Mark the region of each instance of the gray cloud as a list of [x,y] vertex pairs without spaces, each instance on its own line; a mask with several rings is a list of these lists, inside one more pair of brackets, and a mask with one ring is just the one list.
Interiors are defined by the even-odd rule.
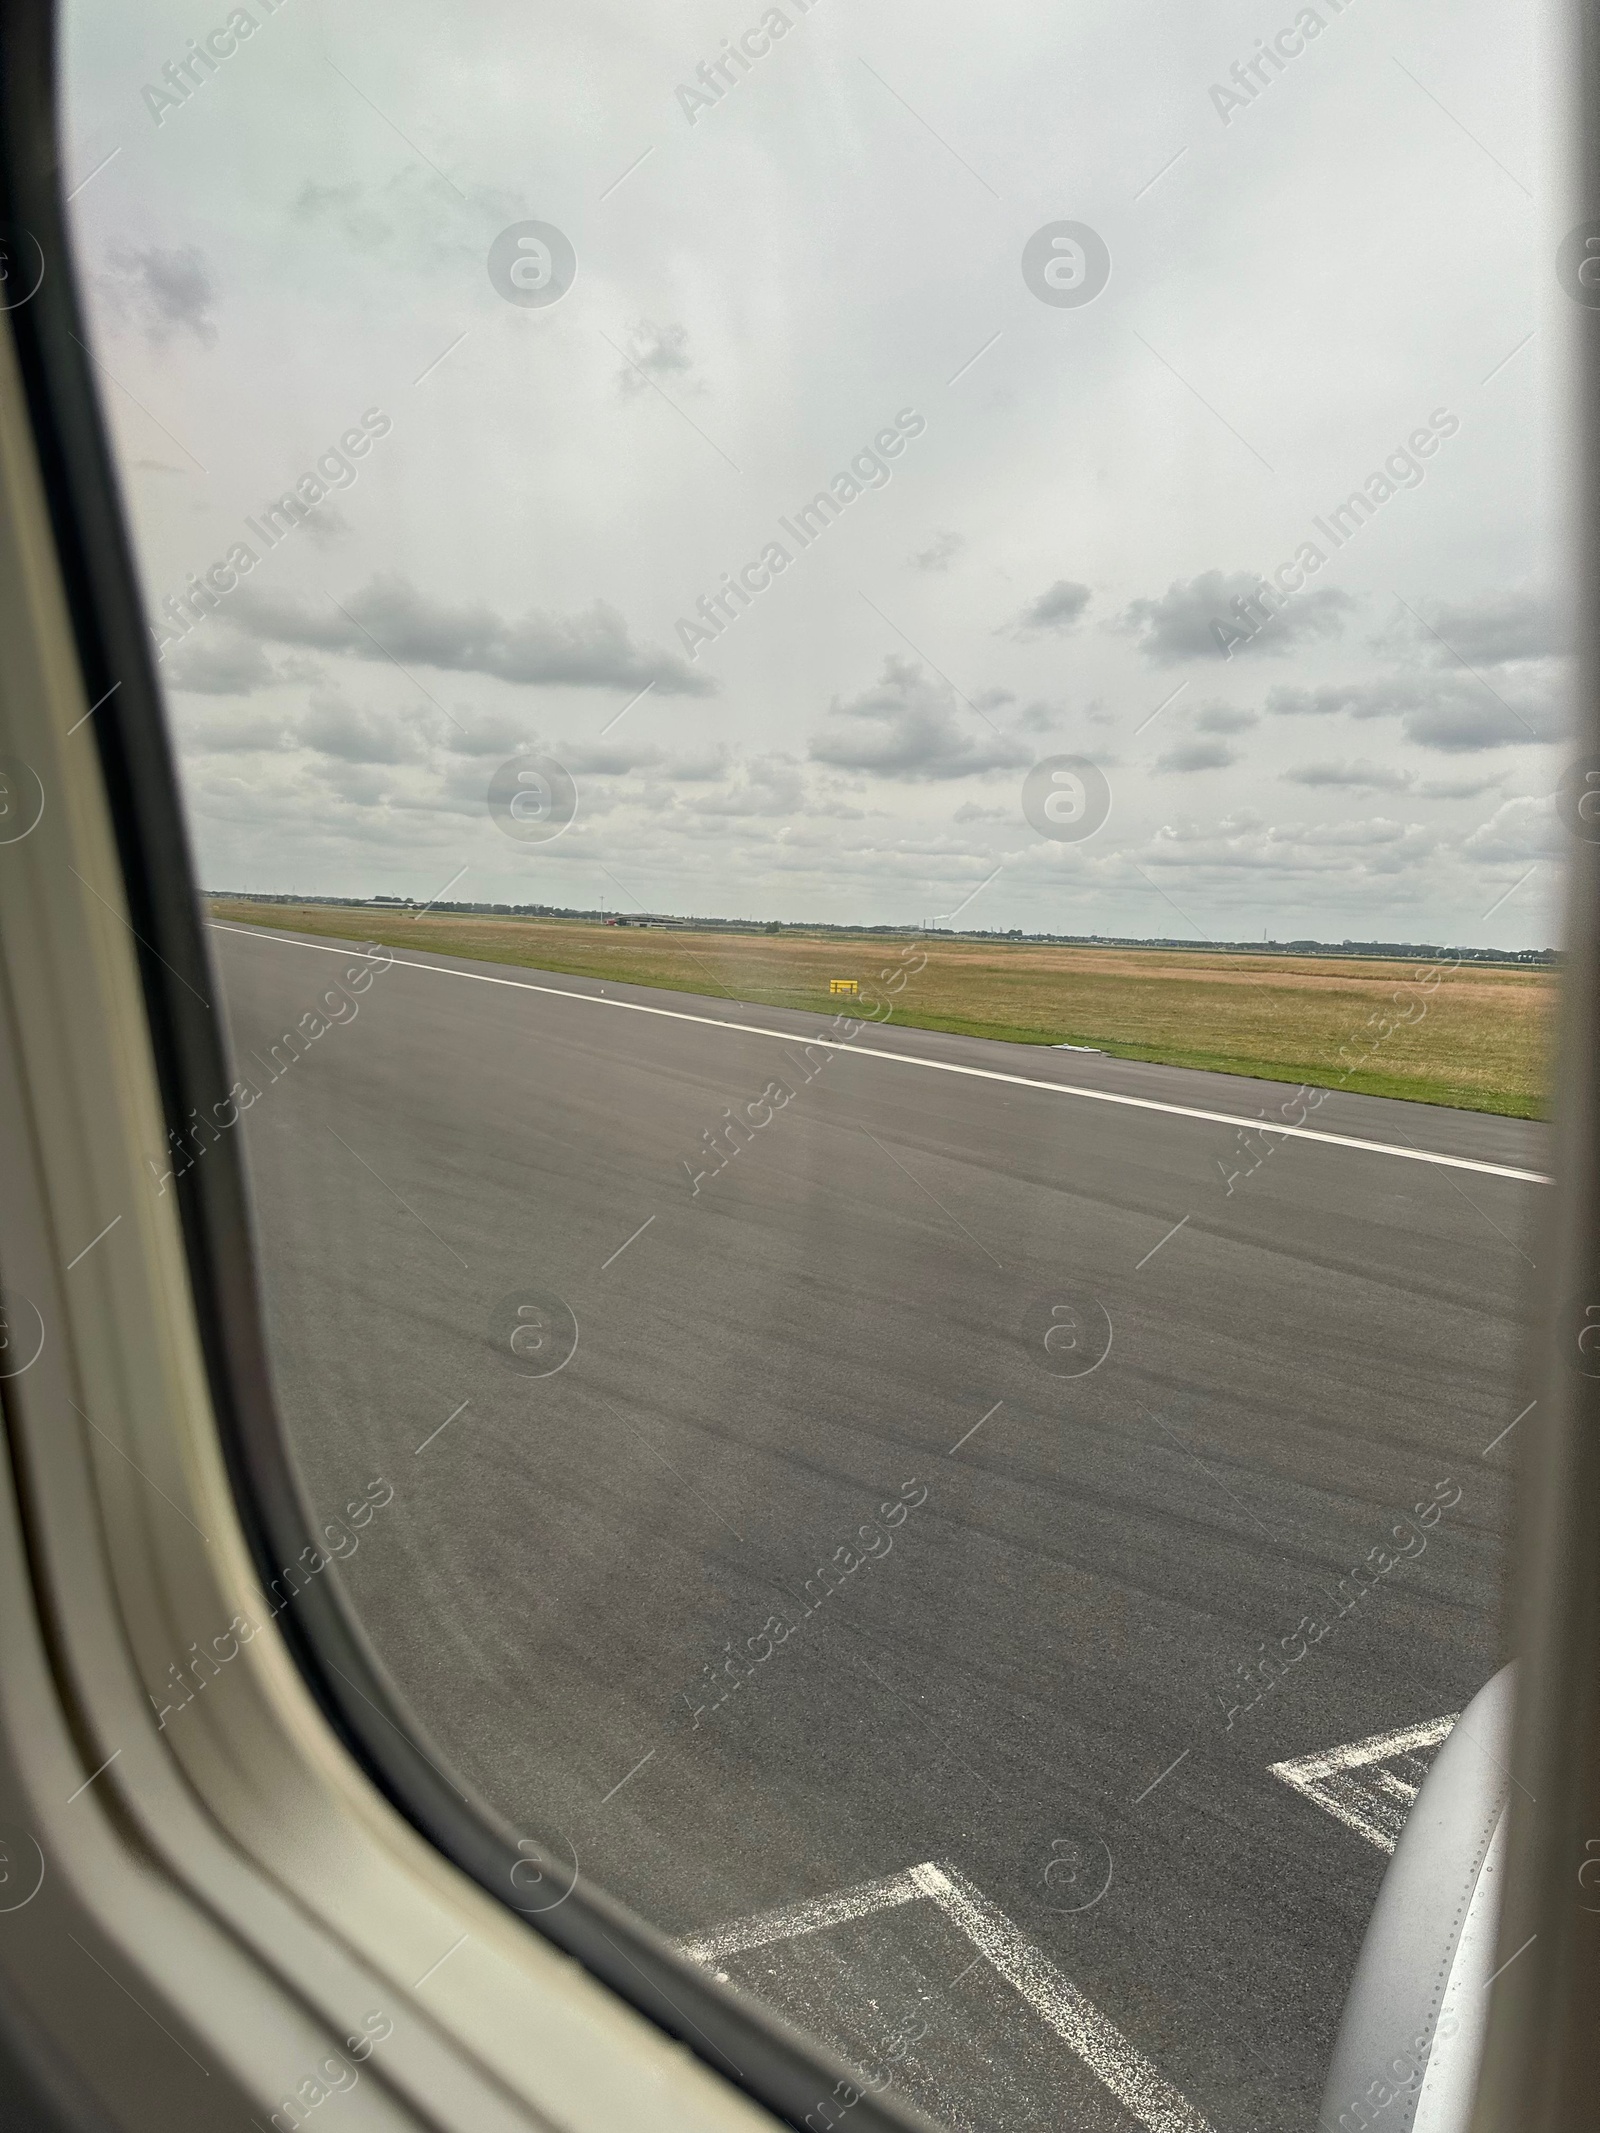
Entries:
[[1406,738],[1423,747],[1447,753],[1473,752],[1485,749],[1555,742],[1560,738],[1560,721],[1549,702],[1529,701],[1519,705],[1465,689],[1452,700],[1440,702],[1406,715],[1401,722]]
[[1285,781],[1313,788],[1336,788],[1357,791],[1395,791],[1411,789],[1415,781],[1414,772],[1360,761],[1311,763],[1282,772]]
[[297,218],[310,221],[335,210],[347,209],[359,202],[365,189],[358,183],[352,182],[337,186],[322,185],[312,180],[302,185],[291,210]]
[[379,769],[365,762],[335,759],[323,767],[323,781],[327,788],[346,801],[363,808],[374,807],[391,797],[392,780],[382,775]]
[[202,254],[195,246],[171,249],[116,246],[108,254],[109,272],[100,277],[116,309],[145,332],[152,343],[162,346],[184,331],[208,349],[217,343],[217,328],[210,314],[215,300],[215,291]]
[[1430,601],[1421,608],[1420,617],[1402,608],[1380,642],[1390,646],[1414,646],[1437,664],[1454,664],[1460,659],[1478,667],[1562,656],[1574,649],[1571,616],[1547,593],[1522,589],[1491,591],[1461,602]]
[[1187,581],[1175,580],[1161,598],[1131,601],[1121,619],[1121,627],[1133,633],[1139,650],[1157,664],[1172,664],[1192,659],[1224,659],[1230,647],[1235,655],[1285,656],[1298,642],[1340,634],[1343,615],[1356,605],[1349,595],[1335,587],[1313,588],[1290,597],[1264,625],[1258,611],[1256,632],[1244,642],[1236,641],[1242,625],[1234,601],[1254,601],[1264,581],[1247,573],[1212,570]]
[[384,717],[328,697],[314,703],[300,723],[301,739],[316,753],[350,765],[393,765],[415,759],[419,752],[416,735],[393,716]]
[[1194,719],[1195,726],[1201,731],[1217,734],[1231,734],[1247,730],[1260,723],[1260,715],[1255,712],[1220,703],[1216,703],[1202,708]]
[[493,757],[504,758],[537,744],[522,720],[508,713],[479,713],[458,702],[453,715],[454,722],[442,724],[439,738],[451,753],[472,758]]
[[1157,772],[1186,774],[1227,767],[1243,759],[1242,752],[1220,739],[1196,740],[1178,744],[1156,759],[1153,767]]
[[[1026,731],[1041,732],[1054,729],[1060,722],[1063,715],[1062,709],[1043,700],[1036,700],[1025,707],[1015,722]],[[1090,716],[1095,716],[1091,707]]]
[[[441,188],[435,175],[413,158],[403,158],[381,176],[330,184],[311,179],[301,185],[290,210],[303,251],[331,238],[338,248],[375,261],[387,251],[392,262],[414,271],[421,262],[430,269],[448,257],[461,262],[481,252],[462,232],[449,195]],[[469,189],[485,223],[492,228],[533,212],[519,193],[474,185]]]
[[1438,834],[1422,826],[1382,818],[1340,823],[1269,825],[1251,811],[1243,808],[1215,823],[1183,819],[1163,826],[1147,851],[1154,866],[1194,868],[1312,880],[1393,876],[1413,871],[1438,848]]
[[1273,715],[1306,715],[1323,716],[1344,713],[1359,719],[1400,715],[1434,701],[1435,689],[1402,676],[1392,676],[1375,683],[1326,684],[1313,687],[1278,685],[1268,692],[1265,709]]
[[517,685],[613,688],[631,693],[652,682],[662,695],[710,696],[719,686],[710,677],[697,674],[678,655],[634,647],[624,617],[602,600],[577,617],[551,617],[532,610],[513,625],[484,605],[452,605],[429,599],[397,574],[376,575],[367,587],[344,602],[348,616],[330,601],[327,610],[245,585],[229,600],[229,619],[239,628],[265,640],[318,648],[365,660],[393,659],[448,671],[481,673]]
[[630,360],[617,375],[618,386],[625,395],[648,390],[651,383],[687,375],[693,367],[688,348],[687,330],[681,325],[658,326],[643,320],[630,334],[626,353]]
[[965,549],[964,537],[952,531],[940,529],[930,547],[913,555],[908,559],[912,566],[923,571],[941,572],[947,570],[953,559]]
[[1474,779],[1436,779],[1421,781],[1414,788],[1419,797],[1443,800],[1457,800],[1477,797],[1500,788],[1500,779],[1494,776]]
[[1428,749],[1451,754],[1559,740],[1562,722],[1547,690],[1505,683],[1506,694],[1471,676],[1456,673],[1419,679],[1395,674],[1370,683],[1321,685],[1313,688],[1278,686],[1269,692],[1265,707],[1273,714],[1323,716],[1342,713],[1358,719],[1398,717],[1406,739]]
[[216,696],[246,696],[261,687],[273,685],[279,678],[258,641],[221,634],[202,638],[197,643],[181,645],[161,665],[169,690]]
[[641,742],[630,743],[622,739],[612,742],[602,738],[592,742],[556,743],[550,751],[566,769],[575,774],[617,776],[641,769],[658,767],[662,761],[661,749]]
[[324,221],[336,224],[343,238],[361,251],[376,251],[393,235],[393,223],[370,204],[370,188],[356,182],[328,186],[310,180],[302,186],[291,211],[298,220],[313,224]]
[[1086,585],[1059,578],[1025,608],[1012,626],[1012,632],[1021,638],[1043,632],[1060,634],[1076,627],[1092,597],[1091,589]]
[[858,722],[854,731],[835,726],[813,737],[810,748],[811,759],[837,767],[920,782],[951,779],[1026,765],[1032,753],[1020,743],[984,728],[974,732],[971,714],[958,709],[958,699],[949,684],[926,676],[920,666],[891,653],[878,683],[849,702],[833,701],[830,720]]
[[265,712],[245,718],[214,713],[207,715],[183,715],[178,724],[184,757],[239,754],[289,750],[297,744],[291,721]]
[[307,515],[300,523],[308,537],[320,546],[332,546],[348,538],[352,530],[350,521],[331,499],[326,499],[323,504]]
[[740,778],[725,790],[694,799],[689,805],[694,814],[733,817],[774,817],[795,814],[800,808],[805,794],[802,776],[792,757],[776,755],[757,759],[742,767]]
[[629,740],[625,734],[587,739],[557,736],[553,738],[531,731],[516,718],[472,713],[460,706],[476,722],[462,731],[422,708],[408,718],[410,728],[445,749],[444,786],[451,795],[479,798],[488,783],[488,766],[527,753],[549,754],[574,776],[609,779],[667,768],[672,777],[709,779],[726,773],[726,751],[718,749],[713,763],[667,765],[661,748],[640,738]]
[[713,782],[729,774],[730,756],[725,743],[708,743],[668,762],[665,767],[668,776],[680,783],[696,783]]

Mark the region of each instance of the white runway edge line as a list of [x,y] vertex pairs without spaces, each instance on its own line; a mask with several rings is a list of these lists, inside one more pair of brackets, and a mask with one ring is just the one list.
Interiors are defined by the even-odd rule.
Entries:
[[681,1943],[680,1953],[706,1966],[743,1951],[792,1939],[923,1898],[933,1901],[991,1965],[1149,2133],[1213,2133],[1209,2123],[1045,1955],[1024,1938],[1009,1918],[949,1863],[925,1862],[903,1873],[853,1886],[830,1896],[767,1911]]
[[[1263,1120],[1125,1094],[1082,1087],[834,1040],[555,987],[395,957],[393,962],[400,967],[768,1038],[787,1044],[807,1044],[897,1064],[1044,1091],[1051,1094],[1276,1134],[1284,1137],[1524,1182],[1550,1184],[1548,1175],[1510,1166],[1301,1127],[1271,1125]],[[211,929],[298,948],[349,956],[353,948],[330,946],[272,934],[262,929],[209,921]]]

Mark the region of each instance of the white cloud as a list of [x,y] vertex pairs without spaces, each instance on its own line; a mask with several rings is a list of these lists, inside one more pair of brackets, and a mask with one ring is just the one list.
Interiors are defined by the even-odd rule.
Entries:
[[1472,858],[1487,863],[1531,861],[1554,856],[1561,850],[1560,827],[1552,798],[1527,796],[1508,799],[1464,841],[1463,852]]

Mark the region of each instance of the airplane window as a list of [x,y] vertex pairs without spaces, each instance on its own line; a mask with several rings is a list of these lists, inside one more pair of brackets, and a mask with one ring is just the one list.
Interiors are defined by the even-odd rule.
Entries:
[[435,8],[71,0],[63,96],[77,262],[181,773],[236,1081],[229,1102],[147,1152],[156,1195],[225,1142],[246,1155],[281,1420],[340,1585],[429,1741],[528,1841],[517,1908],[547,1918],[581,1880],[620,1899],[733,1996],[772,2008],[855,2070],[805,2121],[832,2129],[870,2094],[951,2127],[1261,2131],[1313,2121],[1366,1924],[1407,1814],[1460,1713],[1502,1664],[1499,1591],[1526,1385],[1523,1343],[1557,968],[1559,810],[1586,824],[1587,790],[1557,787],[1570,655],[1557,393],[1567,322],[1600,300],[1597,228],[1553,231],[1545,14],[1474,0],[1005,10],[885,0]]

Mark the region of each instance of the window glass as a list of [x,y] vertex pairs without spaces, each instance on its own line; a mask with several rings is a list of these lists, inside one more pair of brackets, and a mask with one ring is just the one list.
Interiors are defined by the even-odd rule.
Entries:
[[231,1135],[248,1156],[282,1421],[355,1609],[430,1738],[519,1829],[845,2057],[869,2088],[956,2128],[1276,2128],[1312,2120],[1361,1936],[1408,1806],[1452,1720],[1500,1664],[1498,1596],[1524,1382],[1520,1347],[1555,978],[1557,761],[1568,653],[1554,401],[1565,318],[1594,301],[1584,232],[1551,231],[1542,15],[1471,0],[1186,8],[758,0],[527,7],[75,0],[65,13],[67,178],[92,341],[183,778],[238,1081],[216,1121],[149,1153],[152,1192]]

